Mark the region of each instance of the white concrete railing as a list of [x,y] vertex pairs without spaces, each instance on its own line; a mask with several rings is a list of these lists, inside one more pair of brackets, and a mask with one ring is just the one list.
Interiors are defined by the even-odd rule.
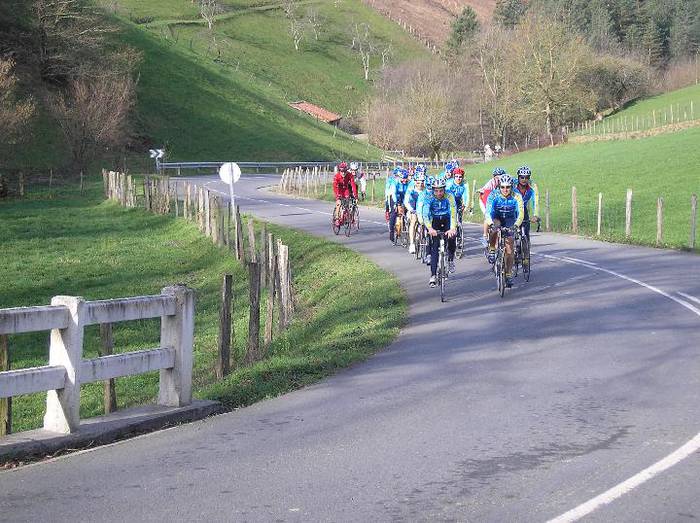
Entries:
[[[46,430],[64,433],[76,432],[79,428],[80,384],[160,370],[160,378],[158,403],[167,406],[184,406],[191,403],[194,323],[194,291],[184,286],[179,285],[163,288],[161,295],[97,301],[85,301],[81,297],[57,296],[52,299],[50,306],[43,306],[0,309],[0,335],[50,330],[49,364],[45,366],[0,372],[0,399],[23,394],[47,391],[47,405],[43,423]],[[161,339],[159,348],[106,356],[88,360],[82,360],[84,327],[88,325],[118,322],[161,317]]]

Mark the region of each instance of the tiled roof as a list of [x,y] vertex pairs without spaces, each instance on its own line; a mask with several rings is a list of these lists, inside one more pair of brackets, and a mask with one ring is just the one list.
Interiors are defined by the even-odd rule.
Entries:
[[293,108],[311,115],[312,116],[327,123],[332,123],[341,119],[341,116],[337,114],[305,101],[300,101],[288,104]]

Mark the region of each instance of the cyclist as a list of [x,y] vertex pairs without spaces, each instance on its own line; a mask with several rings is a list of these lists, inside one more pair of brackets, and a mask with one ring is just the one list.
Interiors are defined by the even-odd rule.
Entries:
[[455,272],[454,256],[456,249],[456,242],[455,238],[457,225],[455,198],[446,192],[444,179],[439,178],[432,184],[432,194],[426,197],[422,207],[423,221],[431,238],[430,247],[431,256],[430,263],[431,277],[428,284],[434,288],[437,284],[437,268],[439,256],[439,242],[436,237],[439,232],[447,232],[448,262],[448,272]]
[[454,196],[458,215],[461,219],[464,211],[465,203],[469,202],[469,188],[467,183],[465,183],[464,178],[465,174],[463,168],[458,167],[453,170],[453,178],[446,181],[446,191],[450,193]]
[[395,228],[397,217],[403,213],[403,203],[408,184],[408,170],[400,167],[394,168],[394,179],[387,192],[386,198],[385,209],[388,214],[389,224],[389,239],[393,244],[395,237]]
[[500,176],[507,174],[503,168],[497,167],[492,172],[492,178],[482,187],[477,191],[479,195],[479,204],[484,216],[483,231],[481,242],[484,247],[488,244],[488,230],[489,226],[486,214],[487,203],[490,194],[499,184]]
[[531,169],[527,166],[522,166],[517,171],[518,180],[515,191],[520,194],[524,204],[524,218],[521,231],[530,240],[530,216],[534,222],[539,221],[539,196],[536,186],[531,186]]
[[499,188],[490,195],[486,212],[486,219],[492,227],[489,242],[489,250],[488,257],[490,263],[494,263],[498,228],[502,226],[509,229],[502,233],[506,235],[505,244],[506,282],[507,287],[512,287],[512,269],[514,262],[514,249],[513,228],[520,228],[524,218],[524,205],[521,195],[513,192],[513,181],[509,175],[504,174],[500,176]]
[[356,184],[359,182],[359,194],[364,202],[366,198],[366,184],[367,186],[366,176],[365,172],[360,171],[360,166],[358,162],[354,161],[350,163],[349,169],[355,178]]
[[418,223],[417,208],[418,200],[423,192],[425,191],[425,175],[421,173],[416,175],[415,179],[406,191],[404,199],[404,206],[409,218],[409,254],[415,254],[415,236]]
[[338,166],[338,170],[335,175],[333,181],[333,189],[336,202],[334,213],[334,220],[336,221],[336,225],[340,225],[340,213],[341,205],[346,204],[348,198],[352,198],[357,199],[357,187],[352,172],[348,170],[348,164],[343,161]]

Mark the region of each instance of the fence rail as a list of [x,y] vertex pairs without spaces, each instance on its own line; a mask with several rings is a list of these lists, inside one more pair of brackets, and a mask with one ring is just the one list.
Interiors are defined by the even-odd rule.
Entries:
[[[0,335],[50,330],[49,364],[44,366],[0,372],[0,398],[10,398],[21,394],[48,392],[44,428],[53,432],[70,433],[79,429],[80,385],[86,383],[160,370],[159,404],[169,406],[184,406],[191,403],[193,335],[194,331],[194,291],[184,286],[179,285],[164,288],[161,295],[136,297],[108,300],[86,301],[79,297],[55,296],[50,306],[42,306],[0,309]],[[161,347],[82,360],[84,327],[94,324],[102,324],[161,317]]]

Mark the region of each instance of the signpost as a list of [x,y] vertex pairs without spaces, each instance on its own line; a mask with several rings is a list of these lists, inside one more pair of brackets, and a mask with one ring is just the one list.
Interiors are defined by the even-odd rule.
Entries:
[[155,159],[156,165],[156,169],[159,173],[160,171],[160,161],[165,155],[165,150],[163,149],[149,149],[150,157]]
[[234,189],[233,187],[236,182],[240,179],[241,173],[240,167],[235,162],[227,162],[220,167],[219,172],[220,179],[229,186],[229,193],[231,205],[230,209],[231,217],[231,223],[233,226],[234,234],[236,230],[236,213]]

